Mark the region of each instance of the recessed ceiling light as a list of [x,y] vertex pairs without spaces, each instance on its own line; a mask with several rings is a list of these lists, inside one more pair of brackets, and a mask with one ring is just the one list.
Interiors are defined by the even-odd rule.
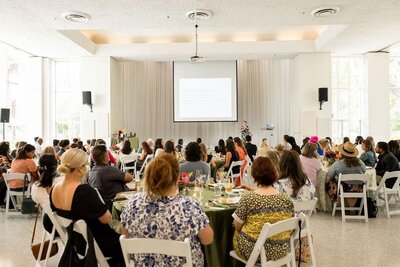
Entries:
[[340,8],[338,7],[328,6],[330,7],[320,7],[311,11],[311,15],[314,17],[318,18],[322,18],[337,14],[339,12]]
[[65,19],[72,22],[80,23],[84,23],[88,21],[91,17],[87,14],[80,12],[72,11],[70,12],[65,12],[62,14]]
[[196,9],[196,11],[194,10],[190,10],[185,13],[186,17],[191,20],[194,21],[196,16],[197,16],[197,19],[206,20],[210,18],[213,14],[211,11],[204,9]]

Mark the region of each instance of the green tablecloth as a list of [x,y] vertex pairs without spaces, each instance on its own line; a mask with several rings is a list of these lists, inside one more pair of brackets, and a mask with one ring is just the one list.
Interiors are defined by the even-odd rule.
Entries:
[[[205,266],[216,267],[235,266],[236,264],[235,260],[229,256],[229,253],[232,248],[232,241],[234,230],[232,224],[233,220],[232,215],[235,209],[236,208],[228,208],[221,210],[213,210],[205,208],[204,209],[210,221],[210,225],[214,232],[214,240],[212,244],[207,246],[202,246],[205,259]],[[124,206],[126,205],[127,201],[121,201],[117,202],[114,202],[112,210],[113,222],[114,228],[119,226],[118,222],[120,219],[120,215]],[[204,192],[204,197],[205,201],[215,199],[213,190],[205,189]],[[190,197],[194,192],[189,191]]]

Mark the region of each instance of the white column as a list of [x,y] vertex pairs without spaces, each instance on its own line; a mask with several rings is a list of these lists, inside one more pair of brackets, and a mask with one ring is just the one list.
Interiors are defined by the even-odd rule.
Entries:
[[382,141],[386,141],[390,140],[390,119],[389,96],[389,53],[367,53],[364,57],[366,65],[366,84],[368,91],[368,131],[370,136],[374,137],[375,142]]
[[81,87],[82,91],[91,91],[92,93],[93,112],[91,113],[88,107],[82,107],[81,112],[81,139],[100,138],[105,139],[109,145],[110,131],[110,122],[109,118],[110,114],[111,72],[110,69],[112,57],[83,57],[81,61]]
[[[300,98],[300,105],[298,114],[299,128],[299,137],[302,138],[313,135],[318,135],[321,139],[327,136],[331,136],[331,124],[332,120],[331,107],[331,53],[307,53],[305,54],[299,54],[294,60],[294,85]],[[322,110],[319,110],[318,91],[321,87],[328,87],[328,102],[323,103]],[[301,139],[297,142],[301,145]]]

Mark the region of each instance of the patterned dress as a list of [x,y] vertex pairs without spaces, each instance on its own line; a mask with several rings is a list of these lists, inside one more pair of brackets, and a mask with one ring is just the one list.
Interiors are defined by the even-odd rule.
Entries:
[[297,194],[297,196],[293,196],[293,193],[292,184],[289,178],[286,178],[278,180],[278,182],[274,184],[274,187],[281,192],[286,194],[294,201],[305,201],[312,200],[314,196],[315,191],[315,187],[308,178],[306,184],[301,187]]
[[[190,238],[191,244],[193,266],[204,266],[204,260],[198,236],[199,231],[205,228],[209,221],[208,217],[200,207],[199,203],[187,197],[181,196],[168,196],[157,198],[150,198],[144,192],[133,196],[123,211],[121,218],[121,223],[123,227],[127,229],[129,233],[129,237],[142,238],[151,238],[175,240],[182,241],[186,238]],[[134,255],[135,266],[181,266],[185,264],[185,260],[179,257],[151,254],[142,254],[138,255]]]
[[[242,197],[235,212],[232,216],[236,221],[243,223],[243,226],[240,232],[235,231],[233,242],[235,252],[241,257],[248,260],[262,229],[262,228],[265,223],[274,223],[293,217],[294,213],[294,209],[292,201],[284,194],[280,193],[276,195],[261,195],[254,192],[250,192],[242,196]],[[267,260],[276,260],[286,256],[290,248],[289,242],[290,232],[284,232],[267,239],[265,246]]]

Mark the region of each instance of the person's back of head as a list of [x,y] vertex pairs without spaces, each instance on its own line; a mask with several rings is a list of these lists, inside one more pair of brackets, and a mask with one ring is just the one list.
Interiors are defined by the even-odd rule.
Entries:
[[176,186],[179,176],[179,165],[177,160],[172,155],[168,154],[164,154],[150,161],[145,170],[144,177],[147,193],[151,197],[156,197],[165,196],[168,192],[174,185]]
[[356,146],[362,143],[363,139],[364,140],[362,136],[357,136],[354,143]]
[[305,184],[307,180],[307,176],[304,172],[300,160],[299,155],[294,151],[284,151],[281,156],[279,167],[280,172],[279,179],[287,178],[291,181],[292,185],[293,192],[293,196],[296,197],[298,193],[301,188]]
[[60,142],[58,139],[53,139],[53,146],[58,146]]
[[78,148],[78,147],[77,143],[72,143],[70,146],[70,148]]
[[106,142],[102,139],[97,139],[96,142],[96,146],[99,145],[106,145]]
[[96,141],[98,140],[95,139],[91,139],[90,144],[90,146],[94,147],[96,145]]
[[34,142],[36,143],[39,138],[40,137],[34,137]]
[[378,142],[376,146],[382,150],[383,152],[387,152],[389,150],[388,143],[381,141],[382,142]]
[[348,143],[346,142],[350,142],[350,141],[349,137],[344,137],[343,140],[343,144]]
[[275,151],[279,154],[281,154],[284,150],[284,146],[281,144],[277,144],[275,147]]
[[201,157],[201,149],[199,143],[195,142],[191,142],[186,146],[185,153],[185,157],[187,161],[193,161],[191,162],[200,161]]
[[108,152],[106,146],[102,145],[96,145],[92,151],[93,158],[97,165],[98,164],[106,163],[107,154]]
[[160,148],[163,149],[162,138],[157,138],[155,142],[154,149],[155,147],[154,152],[154,154],[156,150]]
[[70,149],[63,153],[63,154],[61,158],[61,162],[57,169],[57,172],[65,174],[69,174],[73,172],[78,168],[81,167],[85,171],[80,175],[84,175],[86,170],[86,166],[88,162],[88,156],[83,150],[77,149]]
[[77,148],[82,149],[83,147],[83,141],[78,141],[77,144]]
[[388,150],[393,154],[396,156],[400,154],[400,148],[399,144],[396,140],[392,140],[388,142]]
[[287,140],[288,143],[292,145],[292,147],[295,146],[297,146],[295,138],[293,136],[289,136]]
[[245,138],[246,142],[251,143],[252,139],[253,138],[249,135],[245,135],[247,136]]
[[42,155],[47,154],[51,154],[55,156],[56,154],[55,149],[54,151],[54,147],[50,146],[48,146],[44,148],[42,152]]
[[131,146],[131,142],[129,140],[125,140],[122,147],[121,152],[126,155],[129,155],[133,150]]
[[183,145],[183,139],[178,139],[178,145]]
[[80,140],[77,138],[73,138],[72,142],[75,143],[76,143]]
[[68,147],[70,145],[70,141],[68,139],[64,139],[60,141],[59,146],[64,149]]
[[265,155],[266,157],[270,158],[278,172],[279,174],[279,167],[280,157],[278,153],[274,151],[270,150],[268,150]]
[[251,174],[258,186],[271,186],[276,182],[278,175],[277,170],[274,164],[270,158],[264,157],[257,157],[254,161],[252,165],[251,172]]
[[308,143],[310,139],[311,138],[307,137],[302,140],[303,144],[304,145]]
[[175,149],[174,144],[172,141],[168,140],[169,141],[165,142],[164,151],[167,153],[175,153]]
[[57,169],[57,164],[58,162],[56,156],[53,154],[47,154],[43,153],[39,160],[39,166],[38,170],[40,175],[39,182],[39,186],[42,187],[51,187],[53,182],[53,178],[56,177],[57,173],[56,171]]
[[265,147],[268,148],[269,146],[267,138],[263,138],[261,142],[260,147],[261,148]]
[[28,158],[27,153],[34,151],[35,151],[35,147],[33,145],[27,144],[21,147],[20,148],[17,153],[16,160],[25,159],[27,159]]
[[2,155],[6,157],[9,155],[10,146],[8,142],[3,141],[3,142],[0,143],[0,155]]
[[202,143],[202,140],[199,136],[196,140],[196,141],[198,144]]
[[309,158],[318,158],[317,153],[317,144],[311,143],[306,143],[303,148],[302,155],[303,156]]

